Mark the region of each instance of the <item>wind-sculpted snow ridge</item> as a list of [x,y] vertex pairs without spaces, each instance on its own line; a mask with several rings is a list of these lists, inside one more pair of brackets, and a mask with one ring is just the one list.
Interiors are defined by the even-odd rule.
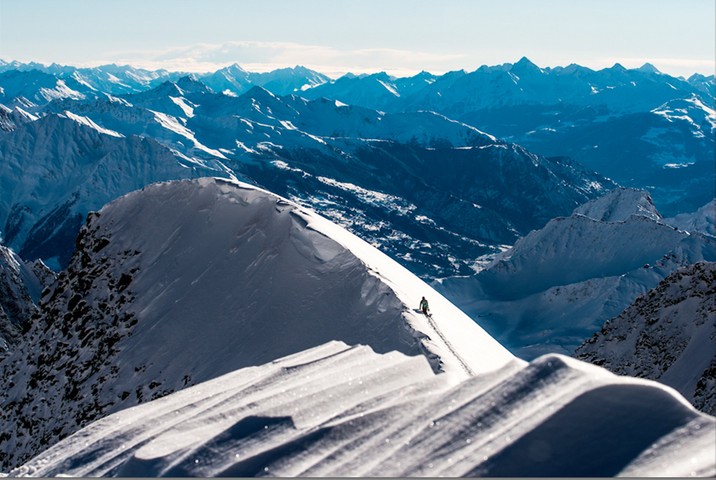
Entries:
[[716,419],[697,412],[672,390],[650,381],[615,376],[602,369],[559,355],[546,355],[525,366],[514,360],[492,372],[451,384],[444,375],[434,375],[425,359],[396,352],[378,354],[365,346],[349,346],[341,342],[332,342],[259,366],[242,369],[135,408],[127,409],[92,424],[9,473],[14,476],[163,476],[232,477],[275,476],[344,477],[490,476],[587,477],[618,476],[713,476],[716,472]]
[[[433,369],[450,382],[495,370],[516,359],[463,313],[403,267],[373,247],[325,219],[273,194],[242,183],[207,178],[155,184],[118,199],[89,217],[77,240],[78,249],[70,264],[40,301],[40,316],[26,336],[24,345],[0,363],[0,384],[9,386],[0,392],[0,442],[6,447],[2,468],[13,467],[94,420],[242,368],[259,365],[332,341],[367,345],[380,354],[395,351],[412,356],[425,355]],[[414,310],[423,295],[429,299],[433,316],[431,320]]]

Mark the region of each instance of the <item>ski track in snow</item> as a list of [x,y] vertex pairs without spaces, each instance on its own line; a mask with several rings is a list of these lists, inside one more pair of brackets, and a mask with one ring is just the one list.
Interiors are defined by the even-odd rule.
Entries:
[[426,317],[431,327],[446,345],[448,349],[457,360],[459,364],[466,373],[471,376],[475,376],[475,372],[462,360],[449,340],[447,339],[434,322],[431,314]]

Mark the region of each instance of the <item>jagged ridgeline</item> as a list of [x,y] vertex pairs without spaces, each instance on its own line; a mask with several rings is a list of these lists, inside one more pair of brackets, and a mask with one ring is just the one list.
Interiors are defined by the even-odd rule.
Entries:
[[[684,81],[647,67],[631,70],[618,66],[596,72],[579,66],[540,68],[525,58],[516,63],[436,76],[425,72],[410,78],[394,78],[387,75],[347,76],[334,80],[301,67],[254,75],[235,65],[208,75],[191,76],[114,66],[91,69],[13,63],[0,65],[0,128],[13,134],[0,136],[0,148],[11,171],[0,172],[4,184],[0,221],[5,243],[30,259],[38,257],[66,266],[73,239],[85,214],[119,195],[154,181],[205,175],[234,176],[268,188],[318,210],[391,254],[426,279],[472,273],[474,259],[533,230],[615,186],[602,175],[627,185],[650,188],[661,211],[667,215],[693,211],[713,198],[713,77],[694,76]],[[53,114],[93,132],[67,132],[61,121],[22,133],[26,126]],[[26,161],[60,181],[52,186],[18,175]],[[570,156],[601,174],[596,176],[567,161],[532,154]],[[52,166],[59,156],[65,159],[73,180]],[[132,173],[126,179],[117,173],[112,164]],[[513,147],[512,142],[528,146],[529,152]],[[39,145],[36,138],[52,139]],[[79,187],[89,185],[90,194]]]
[[[650,67],[593,71],[575,65],[544,70],[524,58],[515,64],[400,79],[381,74],[331,79],[301,67],[254,75],[235,66],[201,77],[112,66],[89,69],[0,62],[0,235],[0,307],[0,434],[2,470],[13,475],[250,475],[267,472],[288,475],[495,475],[714,475],[713,417],[695,411],[681,395],[708,412],[713,404],[713,357],[706,344],[713,318],[706,271],[714,260],[714,77],[673,78]],[[570,353],[602,327],[587,347],[590,361],[659,380],[682,393],[646,380],[622,378],[552,352]],[[644,353],[637,364],[619,362],[632,351],[617,340],[625,337]],[[430,299],[431,318],[414,311],[422,294]],[[472,319],[412,274],[432,281]],[[376,367],[354,377],[358,364]],[[170,418],[194,419],[177,427]],[[38,258],[59,272],[57,280]]]
[[711,415],[716,415],[716,348],[713,343],[716,336],[716,262],[700,262],[676,270],[651,290],[640,297],[619,315],[605,323],[603,327],[576,350],[576,357],[604,367],[620,375],[628,375],[657,380],[675,388],[697,408]]
[[25,90],[2,86],[39,72],[0,72],[0,84],[4,89],[4,134],[0,135],[0,150],[5,160],[0,166],[0,179],[6,187],[0,197],[0,221],[5,243],[27,259],[42,258],[57,269],[68,264],[75,236],[86,214],[120,195],[156,181],[203,176],[236,177],[262,186],[315,209],[383,249],[424,278],[471,273],[473,260],[503,244],[511,244],[519,237],[616,185],[611,181],[564,158],[546,158],[437,113],[424,110],[388,113],[324,98],[309,100],[297,95],[277,96],[256,85],[236,97],[215,92],[198,80],[187,77],[161,83],[149,90],[117,96],[95,91],[66,96],[67,83],[49,90],[44,81],[37,84],[35,96]]
[[[16,464],[96,419],[244,367],[259,365],[331,341],[368,345],[378,353],[397,351],[411,356],[425,355],[434,371],[479,372],[495,368],[514,358],[465,315],[392,260],[336,226],[262,190],[213,179],[156,184],[116,200],[97,213],[90,214],[79,236],[71,263],[53,285],[43,291],[38,313],[20,346],[0,364],[3,385],[7,386],[0,394],[3,444],[9,446],[4,466]],[[416,290],[430,296],[435,310],[445,309],[447,328],[473,333],[471,346],[481,346],[472,353],[455,354],[464,339],[454,339],[448,344],[408,307]],[[397,271],[399,295],[377,275]],[[340,242],[343,238],[353,249],[369,251],[360,258]],[[378,267],[365,265],[375,256]]]

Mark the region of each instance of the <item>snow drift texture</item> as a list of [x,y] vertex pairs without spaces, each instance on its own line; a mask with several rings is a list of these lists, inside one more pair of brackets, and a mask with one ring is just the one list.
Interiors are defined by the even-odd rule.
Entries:
[[[157,184],[119,199],[89,218],[77,241],[78,248],[69,267],[41,299],[40,316],[14,353],[1,364],[2,384],[10,386],[0,393],[0,439],[7,449],[2,463],[11,467],[97,418],[244,367],[258,365],[332,341],[369,345],[377,352],[398,351],[410,356],[426,354],[435,370],[463,376],[498,368],[514,358],[459,310],[402,267],[361,240],[329,222],[271,194],[248,186],[205,179],[180,183]],[[434,317],[431,321],[413,311],[423,294],[430,298]]]
[[716,419],[696,412],[671,391],[655,383],[614,376],[600,368],[557,355],[541,357],[525,367],[514,361],[492,374],[480,375],[450,387],[445,375],[434,375],[423,357],[409,357],[397,352],[378,355],[365,346],[349,347],[338,341],[257,367],[247,368],[97,421],[14,471],[10,475],[135,476],[332,476],[407,476],[572,476],[576,477],[665,475],[669,476],[710,475],[715,474]]
[[[21,346],[0,367],[7,390],[0,393],[5,468],[18,466],[11,475],[258,475],[577,475],[714,474],[714,419],[696,411],[674,391],[650,381],[616,377],[605,370],[564,357],[547,355],[528,365],[512,356],[471,320],[409,272],[361,240],[329,222],[265,191],[220,180],[205,179],[154,185],[119,199],[88,219],[69,269],[42,295],[40,317]],[[430,298],[433,320],[418,314],[412,308],[422,294]]]

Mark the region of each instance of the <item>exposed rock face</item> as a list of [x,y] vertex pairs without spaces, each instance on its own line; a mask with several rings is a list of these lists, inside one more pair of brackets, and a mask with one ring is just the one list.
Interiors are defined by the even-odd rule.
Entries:
[[1,414],[0,440],[7,448],[3,467],[44,448],[104,414],[114,404],[132,394],[142,397],[141,387],[135,392],[112,391],[111,382],[119,370],[115,364],[119,340],[131,334],[131,328],[138,320],[122,308],[133,298],[127,290],[132,277],[111,267],[125,261],[137,252],[130,252],[113,260],[100,256],[101,251],[107,244],[107,238],[94,238],[92,224],[89,220],[78,238],[78,250],[69,268],[60,274],[56,283],[43,291],[39,309],[35,308],[33,321],[16,350],[0,364],[0,384],[4,386],[0,394]]
[[697,408],[713,416],[716,412],[716,262],[701,262],[678,270],[666,278],[654,289],[640,297],[620,315],[606,323],[602,329],[577,349],[575,357],[602,366],[616,373],[657,380],[675,388]]
[[7,247],[0,245],[0,357],[6,355],[19,342],[22,330],[29,329],[33,315],[37,313],[36,303],[43,286],[48,285],[54,281],[54,274],[40,261],[29,263],[24,262],[17,254]]

